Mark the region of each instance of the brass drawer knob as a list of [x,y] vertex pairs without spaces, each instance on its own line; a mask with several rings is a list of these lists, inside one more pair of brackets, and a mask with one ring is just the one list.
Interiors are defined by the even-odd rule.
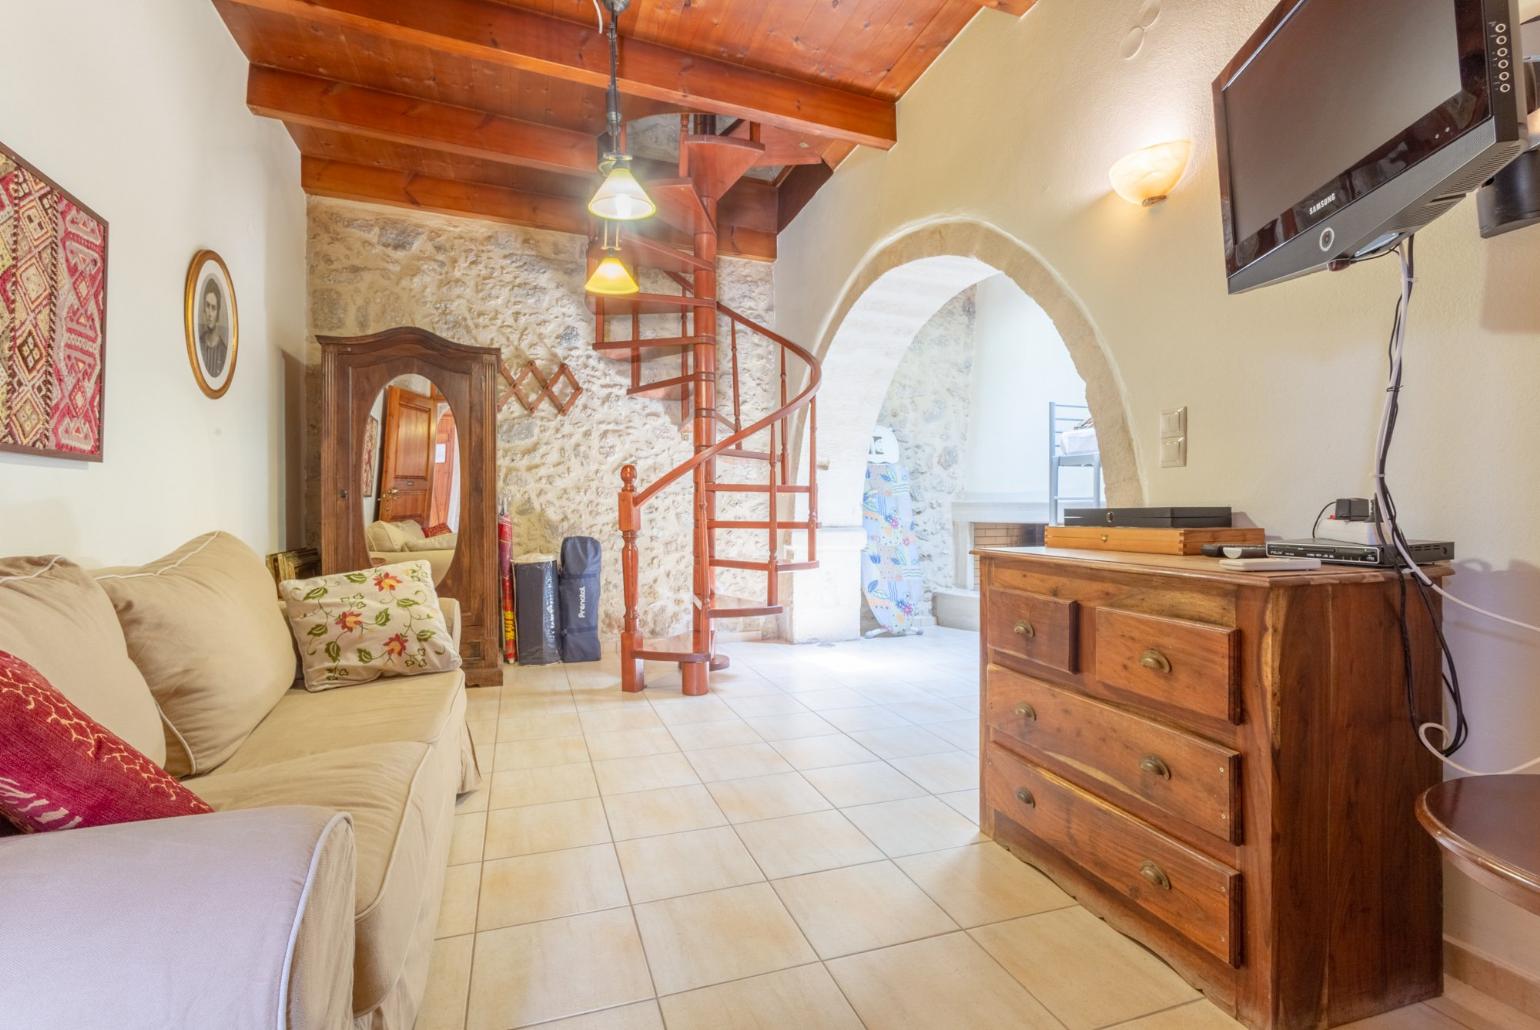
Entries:
[[1034,706],[1027,703],[1021,703],[1016,706],[1013,713],[1018,717],[1026,720],[1035,721],[1037,717]]
[[1141,771],[1169,780],[1173,777],[1168,765],[1159,757],[1153,754],[1147,754],[1141,758],[1139,765]]
[[1035,798],[1031,791],[1025,787],[1021,787],[1016,790],[1016,797],[1020,802],[1028,807],[1035,807]]
[[1027,639],[1032,639],[1035,635],[1035,630],[1033,626],[1030,622],[1023,620],[1019,620],[1014,625],[1013,629],[1016,634]]
[[1168,674],[1172,671],[1169,659],[1157,649],[1151,648],[1144,651],[1140,658],[1140,666],[1164,674]]
[[1171,890],[1172,884],[1165,872],[1153,862],[1145,860],[1140,867],[1139,873],[1152,885],[1161,890]]

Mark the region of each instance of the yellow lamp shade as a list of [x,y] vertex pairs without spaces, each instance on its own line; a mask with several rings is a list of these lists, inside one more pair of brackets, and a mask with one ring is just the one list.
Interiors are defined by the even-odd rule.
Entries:
[[597,217],[614,221],[623,221],[643,219],[655,215],[656,207],[624,161],[617,161],[588,205],[588,210]]
[[639,292],[640,288],[634,276],[621,259],[616,254],[609,254],[604,257],[597,266],[585,285],[585,290],[591,293],[613,296],[627,295]]
[[1113,189],[1123,199],[1133,204],[1149,206],[1163,201],[1185,172],[1190,158],[1192,145],[1190,141],[1183,140],[1163,143],[1145,148],[1128,155],[1114,164],[1109,173]]

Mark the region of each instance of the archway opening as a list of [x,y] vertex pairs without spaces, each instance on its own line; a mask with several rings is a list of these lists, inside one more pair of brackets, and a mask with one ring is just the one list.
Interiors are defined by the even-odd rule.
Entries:
[[[1038,378],[1053,386],[1053,404],[1075,405],[1083,384],[1084,416],[1094,423],[1098,463],[1095,490],[1073,473],[1060,484],[1061,498],[1135,505],[1143,496],[1122,395],[1114,369],[1090,319],[1067,285],[1026,246],[987,224],[969,220],[949,220],[913,228],[876,247],[851,278],[817,341],[825,375],[819,397],[818,466],[819,488],[819,573],[794,578],[788,635],[796,641],[850,639],[860,634],[866,533],[862,517],[869,447],[901,365],[920,332],[961,293],[985,291],[999,315],[1001,342],[991,344],[995,364],[1011,355],[1011,338],[1018,349],[1038,347]],[[963,495],[1007,494],[1017,505],[1032,505],[1040,523],[1050,521],[1050,497],[1018,476],[1004,474],[1009,438],[993,449],[980,437],[981,451],[975,476]],[[1050,433],[1048,402],[1024,397],[1017,418],[1022,438],[1043,449],[1041,470],[1047,476],[1047,450],[1069,422]],[[968,590],[968,566],[957,561],[973,542],[954,528],[948,554],[956,589]],[[1033,377],[1031,355],[1016,378],[996,383],[1009,413],[1010,385]],[[936,410],[935,419],[955,419],[975,412],[970,382],[969,412]],[[1056,352],[1060,360],[1051,375],[1043,364],[1043,355]],[[987,489],[992,474],[1005,489]],[[991,407],[1001,411],[1001,397],[992,398]]]

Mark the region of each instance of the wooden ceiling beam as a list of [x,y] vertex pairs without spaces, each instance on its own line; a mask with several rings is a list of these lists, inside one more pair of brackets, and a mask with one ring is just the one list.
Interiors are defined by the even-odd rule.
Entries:
[[596,137],[581,132],[534,123],[272,68],[253,66],[249,71],[247,105],[254,113],[296,125],[338,132],[508,164],[570,174],[595,175],[598,156]]
[[[301,185],[308,194],[345,200],[379,204],[453,216],[470,217],[586,236],[590,235],[591,220],[583,199],[529,193],[498,186],[437,178],[398,170],[364,166],[301,156]],[[719,242],[721,255],[774,261],[775,255],[775,234],[754,227],[723,224]]]
[[[221,6],[286,14],[302,23],[331,26],[372,36],[383,43],[421,46],[450,57],[461,57],[591,86],[608,84],[608,48],[604,38],[590,26],[483,0],[434,0],[430,3],[403,3],[398,0],[221,0]],[[795,131],[888,150],[896,141],[896,115],[894,102],[631,38],[622,43],[619,85],[624,93],[693,109],[751,119]]]

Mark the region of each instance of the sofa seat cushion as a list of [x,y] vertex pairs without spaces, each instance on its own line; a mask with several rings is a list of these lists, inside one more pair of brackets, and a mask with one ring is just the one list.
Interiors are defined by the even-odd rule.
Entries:
[[453,784],[446,772],[441,750],[417,741],[361,745],[237,772],[222,768],[211,775],[184,782],[219,812],[291,805],[314,805],[351,814],[356,837],[355,946],[354,1012],[369,1012],[392,992],[420,935],[420,924],[437,913],[453,810]]
[[463,674],[457,670],[448,673],[390,679],[317,693],[296,689],[288,691],[220,771],[242,771],[336,750],[370,744],[398,742],[438,743],[447,733],[456,738],[464,732]]
[[160,766],[166,763],[166,747],[159,711],[143,675],[130,659],[124,634],[107,593],[77,564],[59,556],[0,558],[0,647],[34,667],[49,683],[85,713]]
[[196,538],[163,558],[139,568],[97,572],[95,579],[112,599],[133,660],[146,679],[166,722],[166,769],[176,776],[205,775],[230,757],[294,681],[294,658],[287,623],[274,603],[275,586],[262,558],[236,537],[214,531]]

